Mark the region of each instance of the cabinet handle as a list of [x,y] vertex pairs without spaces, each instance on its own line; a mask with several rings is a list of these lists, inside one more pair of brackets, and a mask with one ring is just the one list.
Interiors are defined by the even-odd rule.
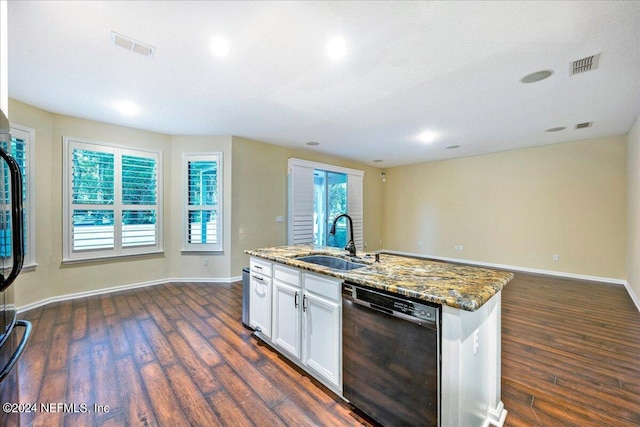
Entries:
[[259,270],[262,270],[262,266],[256,265],[254,265],[255,268]]
[[306,311],[307,305],[306,295],[303,296],[303,301],[302,305],[303,311],[304,312]]
[[264,279],[262,277],[254,275],[255,276],[251,276],[256,280],[257,280],[261,282],[264,282]]
[[298,308],[299,304],[298,300],[299,298],[299,293],[297,292],[295,292],[294,300],[294,304],[295,308]]

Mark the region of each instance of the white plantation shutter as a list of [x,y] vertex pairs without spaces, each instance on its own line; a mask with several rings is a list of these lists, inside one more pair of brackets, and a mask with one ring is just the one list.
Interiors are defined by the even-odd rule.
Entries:
[[308,166],[297,164],[292,164],[290,159],[288,176],[289,188],[289,200],[288,245],[305,244],[312,244],[314,239],[313,234],[314,206],[314,168]]
[[288,244],[292,245],[299,244],[313,244],[314,240],[313,232],[314,214],[314,169],[347,174],[347,212],[353,221],[354,233],[354,241],[358,250],[363,250],[364,246],[363,233],[363,171],[292,158],[288,162]]
[[73,251],[97,250],[102,249],[112,250],[115,246],[115,150],[111,147],[95,147],[88,144],[77,144],[71,151],[71,198],[72,216],[71,239]]
[[188,251],[198,251],[202,252],[223,250],[222,239],[223,234],[222,229],[222,162],[223,154],[219,152],[213,153],[183,153],[183,162],[185,184],[184,189],[186,197],[185,204],[185,224],[183,250]]
[[[22,173],[23,203],[23,242],[24,266],[35,265],[35,169],[34,160],[35,130],[16,124],[11,124],[11,143],[3,142],[0,146],[16,160]],[[11,203],[10,190],[8,178],[8,167],[6,164],[0,171],[3,183],[0,194],[4,209],[0,212],[0,216],[5,224],[5,228],[0,230],[0,257],[7,265],[11,265],[12,250],[11,227]]]
[[162,221],[161,214],[162,190],[161,186],[162,156],[159,151],[132,149],[107,143],[85,141],[69,137],[64,137],[64,213],[63,231],[64,235],[64,261],[142,254],[156,253],[162,250]]
[[364,248],[363,237],[363,174],[357,174],[349,173],[347,180],[347,201],[348,215],[352,218],[354,235],[353,239],[357,249],[361,252]]
[[153,153],[146,155],[142,153],[129,150],[122,150],[121,154],[122,198],[122,247],[126,248],[142,246],[152,246],[156,244],[158,236],[157,211],[158,191],[158,159]]

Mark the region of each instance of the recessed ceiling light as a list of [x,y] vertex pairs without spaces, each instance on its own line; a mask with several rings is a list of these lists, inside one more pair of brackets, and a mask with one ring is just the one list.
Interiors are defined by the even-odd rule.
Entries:
[[536,72],[530,74],[526,76],[521,79],[521,82],[526,84],[528,83],[532,83],[540,81],[545,79],[549,77],[553,74],[553,70],[544,70]]
[[384,161],[381,159],[377,159],[372,161],[375,163],[379,163]]
[[115,105],[118,110],[123,114],[127,116],[133,116],[139,113],[139,106],[135,103],[131,101],[127,100],[123,100],[118,102]]
[[310,142],[306,142],[306,145],[311,146],[317,146],[321,144],[318,142],[312,141],[308,141]]
[[449,145],[451,146],[447,146],[446,149],[455,149],[460,148],[460,145]]
[[566,127],[556,127],[548,129],[547,128],[546,132],[556,132],[566,129]]
[[229,54],[231,49],[228,41],[221,37],[214,37],[209,44],[209,48],[212,54],[219,58],[224,58]]
[[334,37],[328,41],[327,46],[327,51],[328,55],[332,60],[336,60],[340,59],[344,57],[346,53],[346,43],[343,38],[338,37]]
[[431,131],[425,131],[418,135],[417,139],[425,143],[430,143],[436,140],[437,136],[438,136],[435,132]]

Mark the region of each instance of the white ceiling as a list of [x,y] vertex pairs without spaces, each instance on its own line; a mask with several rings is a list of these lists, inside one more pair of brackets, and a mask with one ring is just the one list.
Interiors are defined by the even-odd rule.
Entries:
[[[99,1],[9,1],[9,97],[52,112],[174,135],[235,135],[281,145],[328,153],[382,167],[386,167],[627,133],[640,112],[640,1],[457,2],[449,1],[401,2],[266,2],[144,1],[130,2]],[[153,58],[140,55],[111,44],[111,30],[155,46]],[[599,69],[569,77],[570,62],[600,52]],[[336,35],[347,41],[347,55],[339,61],[328,59],[325,44]],[[208,44],[213,36],[225,37],[231,45],[231,54],[222,60],[210,54]],[[521,77],[546,68],[555,72],[548,80],[523,85]],[[136,116],[124,116],[113,105],[122,100],[134,101],[140,109]],[[439,136],[429,145],[416,139],[423,131],[433,131]],[[575,130],[575,123],[593,121],[592,128]],[[564,131],[551,133],[544,130],[565,125]],[[304,144],[310,140],[321,143],[314,148]]]

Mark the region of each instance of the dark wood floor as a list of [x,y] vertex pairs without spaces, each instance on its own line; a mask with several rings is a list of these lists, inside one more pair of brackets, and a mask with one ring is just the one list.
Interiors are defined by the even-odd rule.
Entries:
[[506,426],[640,426],[640,314],[623,286],[519,274],[503,291],[502,340],[502,399],[509,413]]
[[[241,284],[225,285],[175,283],[50,304],[21,315],[34,323],[34,334],[20,364],[21,402],[87,404],[88,413],[63,412],[23,414],[23,426],[144,425],[173,426],[243,426],[314,425],[331,426],[372,425],[349,406],[253,338],[241,324]],[[640,425],[640,317],[623,287],[518,274],[503,292],[503,401],[509,412],[505,425],[583,426],[594,425]],[[108,406],[108,411],[92,405]]]

